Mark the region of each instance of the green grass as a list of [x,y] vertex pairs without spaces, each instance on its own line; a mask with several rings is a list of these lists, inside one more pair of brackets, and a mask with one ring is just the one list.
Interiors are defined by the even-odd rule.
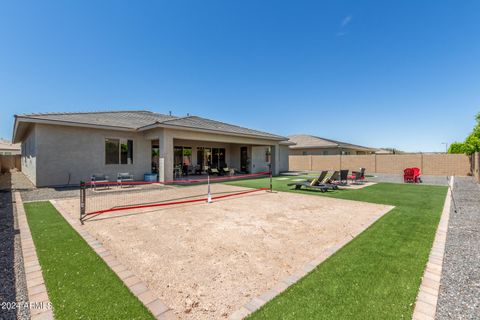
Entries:
[[134,295],[127,289],[116,275],[65,220],[49,202],[25,203],[26,214],[38,255],[50,300],[52,302],[56,319],[153,319],[152,315]]
[[[314,196],[324,196],[392,205],[396,207],[331,257],[302,279],[250,316],[250,319],[411,319],[414,303],[432,244],[443,206],[447,188],[439,186],[416,185],[381,183],[358,190],[345,190],[331,191],[324,194],[314,191],[295,191],[286,185],[290,180],[274,180],[273,186],[274,190],[308,194]],[[228,183],[234,185],[259,188],[268,185],[268,178]]]

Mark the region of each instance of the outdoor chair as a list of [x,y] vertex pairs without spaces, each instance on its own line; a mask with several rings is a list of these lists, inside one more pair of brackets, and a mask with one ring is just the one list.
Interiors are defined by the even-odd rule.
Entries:
[[360,168],[360,171],[352,171],[352,175],[349,175],[348,178],[349,179],[353,182],[352,183],[364,182],[365,178],[365,168]]
[[100,184],[104,183],[104,187],[107,189],[109,189],[109,184],[106,182],[109,182],[109,178],[107,175],[103,174],[93,174],[91,177],[91,185],[95,191],[98,185],[96,184]]
[[404,171],[404,182],[407,183],[421,183],[422,181],[420,175],[420,169],[415,167],[416,168],[406,168]]
[[216,168],[209,168],[207,172],[208,172],[209,175],[218,175],[216,176],[220,175],[220,171]]
[[288,186],[295,186],[295,190],[299,190],[303,187],[307,189],[319,190],[321,193],[327,192],[330,187],[329,185],[324,184],[320,184],[317,179],[315,179],[310,182],[307,181],[294,183],[288,184]]
[[221,169],[221,174],[224,175],[229,175],[230,173],[230,168],[226,167],[222,168]]
[[[134,176],[129,174],[130,173],[118,173],[117,176],[117,183],[121,186],[119,187],[123,187],[123,184],[126,182],[133,182],[134,180]],[[129,185],[132,186],[134,185]]]
[[[321,171],[321,173],[319,175],[317,179],[319,183],[323,183],[324,180],[328,173],[328,171]],[[315,179],[307,179],[307,181],[311,182],[311,181]]]
[[312,180],[308,180],[306,181],[287,184],[287,186],[295,186],[295,189],[298,190],[304,187],[308,189],[317,189],[321,191],[322,192],[324,192],[329,189],[333,189],[334,190],[339,189],[337,185],[326,182],[324,182],[325,178],[328,173],[328,171],[322,171],[319,176],[319,177]]
[[348,184],[348,171],[350,170],[341,170],[339,171],[334,171],[334,172],[331,177],[327,180],[328,183],[338,185],[344,185]]

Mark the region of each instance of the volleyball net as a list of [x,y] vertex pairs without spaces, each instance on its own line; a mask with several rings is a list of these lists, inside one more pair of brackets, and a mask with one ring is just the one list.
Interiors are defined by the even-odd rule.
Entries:
[[[82,222],[96,216],[110,212],[129,210],[155,208],[186,204],[203,203],[209,203],[218,200],[233,197],[237,197],[258,192],[272,190],[272,177],[271,172],[261,172],[259,173],[211,177],[189,178],[160,182],[136,181],[81,181],[80,186],[80,221]],[[256,182],[246,182],[243,187],[227,187],[224,183],[232,183],[245,180],[260,180]]]

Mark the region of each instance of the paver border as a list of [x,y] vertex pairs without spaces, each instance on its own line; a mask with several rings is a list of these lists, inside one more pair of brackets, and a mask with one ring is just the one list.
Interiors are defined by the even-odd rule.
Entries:
[[154,316],[157,319],[162,320],[175,318],[173,311],[150,290],[146,284],[117,259],[115,257],[109,250],[104,247],[102,243],[93,236],[83,227],[79,221],[64,213],[62,209],[58,207],[56,200],[50,200],[50,202],[71,226],[104,261],[111,269],[122,281],[127,288],[131,291],[133,295],[137,297]]
[[427,264],[424,273],[417,297],[412,318],[412,320],[426,320],[435,319],[436,312],[439,293],[440,285],[447,234],[451,208],[452,195],[451,195],[454,185],[454,178],[452,175],[449,185],[441,217]]
[[230,315],[229,320],[239,320],[243,319],[260,308],[265,304],[271,300],[312,271],[319,265],[347,244],[357,236],[373,225],[376,221],[396,207],[394,206],[385,206],[389,208],[384,212],[371,218],[367,226],[356,234],[351,238],[346,237],[341,241],[331,246],[324,249],[318,256],[290,275],[282,279],[274,286],[269,290],[258,296],[253,298],[247,303]]
[[27,288],[30,314],[32,320],[49,320],[54,319],[54,315],[52,307],[45,284],[41,266],[38,259],[34,242],[32,238],[20,192],[16,191],[14,193],[15,204],[19,228],[24,267],[26,278],[26,284]]

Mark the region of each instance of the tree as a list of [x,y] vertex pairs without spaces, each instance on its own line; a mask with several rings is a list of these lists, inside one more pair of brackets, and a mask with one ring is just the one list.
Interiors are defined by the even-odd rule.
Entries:
[[480,113],[477,113],[475,118],[477,122],[473,129],[472,133],[467,137],[463,143],[456,142],[451,144],[448,153],[464,153],[468,155],[474,154],[476,152],[480,152]]
[[465,150],[465,144],[461,142],[454,142],[450,144],[448,151],[449,154],[461,154],[466,153]]

